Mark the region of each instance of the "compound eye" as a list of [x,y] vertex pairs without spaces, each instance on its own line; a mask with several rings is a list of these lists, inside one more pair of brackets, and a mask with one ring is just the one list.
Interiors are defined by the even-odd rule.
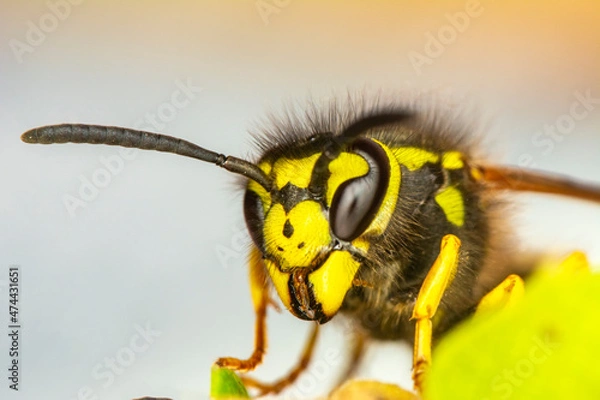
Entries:
[[353,144],[351,149],[366,160],[370,168],[366,175],[351,179],[341,184],[334,194],[330,210],[330,222],[332,231],[337,238],[346,241],[352,241],[363,233],[369,226],[377,214],[388,187],[390,175],[390,165],[387,155],[381,146],[372,140],[368,139],[358,139]]
[[254,192],[250,190],[247,190],[244,198],[244,214],[247,227],[253,241],[258,248],[262,251],[264,250],[263,228],[264,222],[264,213],[263,204],[258,195]]

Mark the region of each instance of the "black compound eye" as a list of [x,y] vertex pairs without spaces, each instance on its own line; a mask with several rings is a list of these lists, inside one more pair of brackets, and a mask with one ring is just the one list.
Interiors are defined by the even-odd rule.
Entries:
[[366,230],[375,217],[383,200],[388,187],[390,176],[390,164],[386,153],[380,145],[369,139],[357,139],[352,146],[352,150],[364,158],[369,165],[369,171],[366,175],[351,179],[341,184],[334,194],[330,210],[330,222],[332,231],[337,238],[346,241],[352,241]]
[[264,250],[263,228],[264,220],[264,211],[262,202],[257,194],[251,190],[247,190],[244,199],[244,214],[247,227],[253,241],[260,250]]

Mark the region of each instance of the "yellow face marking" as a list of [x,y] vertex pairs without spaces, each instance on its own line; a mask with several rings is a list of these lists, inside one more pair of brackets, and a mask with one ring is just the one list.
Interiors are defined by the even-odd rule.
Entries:
[[392,150],[393,154],[397,160],[400,164],[406,166],[411,172],[418,169],[428,162],[435,163],[439,161],[439,156],[436,154],[426,150],[414,147],[402,147],[400,148],[395,148]]
[[366,175],[369,170],[369,166],[366,160],[362,157],[356,154],[344,152],[329,164],[329,169],[331,175],[328,181],[328,186],[326,196],[326,202],[330,206],[335,192],[343,182],[358,177]]
[[264,171],[266,175],[269,175],[271,172],[273,168],[272,164],[266,161],[263,161],[258,164],[259,168],[260,168]]
[[[328,222],[324,216],[320,203],[308,200],[299,203],[291,209],[287,216],[282,204],[274,204],[267,214],[264,225],[264,236],[267,253],[277,259],[283,271],[293,267],[309,267],[314,259],[331,243],[331,239]],[[286,224],[291,225],[293,232],[288,238],[283,234]]]
[[334,251],[320,268],[309,274],[308,279],[312,285],[313,293],[315,300],[321,304],[324,314],[328,316],[333,316],[339,309],[344,299],[347,292],[353,285],[354,277],[360,265],[350,254],[344,251]]
[[370,244],[368,240],[361,236],[360,236],[351,242],[354,247],[358,249],[363,251],[364,254],[366,254],[369,248]]
[[443,154],[442,157],[442,166],[446,169],[460,169],[464,167],[463,157],[461,153],[457,151],[451,151]]
[[307,157],[299,159],[280,158],[274,163],[271,171],[275,178],[274,182],[278,190],[285,186],[288,182],[300,188],[304,188],[308,187],[311,178],[311,174],[313,167],[320,155],[320,152]]
[[445,213],[447,219],[453,224],[460,227],[464,224],[465,213],[463,197],[460,191],[455,187],[449,186],[435,196],[435,200]]
[[[321,265],[315,265],[315,260],[319,260],[331,244],[330,227],[321,204],[311,200],[305,200],[297,204],[287,213],[281,204],[271,203],[270,194],[256,184],[250,183],[248,187],[260,196],[266,211],[263,228],[266,256],[264,263],[278,294],[286,308],[291,309],[291,296],[289,282],[293,268],[318,268],[308,273],[307,278],[313,298],[320,304],[325,315],[331,316],[339,310],[347,292],[353,285],[354,278],[360,265],[348,251],[332,251]],[[382,203],[374,219],[362,235],[352,241],[352,246],[366,254],[370,245],[368,237],[383,234],[395,209],[401,181],[401,169],[395,153],[383,143],[376,141],[386,153],[390,164],[390,181]],[[280,159],[271,164],[260,164],[261,169],[270,175],[279,190],[288,183],[304,189],[309,185],[313,167],[320,153],[301,159]],[[344,152],[329,164],[330,176],[327,184],[326,203],[331,204],[335,192],[344,181],[366,175],[369,170],[368,162],[360,155],[348,152]]]
[[388,225],[391,218],[395,210],[399,191],[401,183],[401,173],[400,166],[395,156],[395,152],[379,141],[372,139],[382,147],[388,158],[390,166],[390,176],[388,188],[385,194],[381,205],[375,217],[367,229],[366,229],[364,234],[373,235],[377,236],[383,234]]
[[291,300],[288,285],[290,274],[280,271],[275,263],[265,258],[264,262],[268,272],[272,280],[274,286],[285,308],[289,310],[291,307]]
[[[265,211],[269,209],[271,203],[271,199],[270,195],[263,187],[253,180],[249,180],[248,183],[247,189],[252,191],[258,195],[263,205]],[[268,176],[271,172],[272,168],[271,164],[265,161],[264,161],[260,163],[259,162],[258,167],[264,171]]]

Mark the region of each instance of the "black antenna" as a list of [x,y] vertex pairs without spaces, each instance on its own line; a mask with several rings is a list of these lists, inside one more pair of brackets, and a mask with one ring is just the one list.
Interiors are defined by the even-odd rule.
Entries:
[[238,158],[217,153],[203,148],[185,140],[165,135],[118,127],[78,124],[63,124],[39,127],[29,130],[21,136],[22,141],[29,143],[43,144],[70,143],[102,144],[158,151],[178,154],[214,164],[231,172],[242,175],[258,183],[269,192],[272,184],[266,174],[257,166],[247,161]]

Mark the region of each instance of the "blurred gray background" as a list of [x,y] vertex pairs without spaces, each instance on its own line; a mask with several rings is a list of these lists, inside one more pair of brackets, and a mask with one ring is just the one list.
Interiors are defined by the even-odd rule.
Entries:
[[[8,391],[5,376],[0,377],[0,397],[26,399],[126,399],[151,394],[184,400],[208,397],[210,364],[219,356],[248,356],[252,350],[254,317],[247,287],[246,251],[249,241],[244,230],[240,192],[227,172],[191,159],[152,152],[139,152],[125,160],[115,147],[75,145],[37,146],[21,144],[18,136],[27,129],[46,124],[73,122],[142,127],[180,137],[224,153],[240,156],[253,155],[249,131],[268,112],[282,110],[284,104],[313,98],[319,101],[357,90],[418,97],[434,95],[450,107],[482,122],[483,149],[495,162],[541,168],[600,183],[600,156],[600,8],[596,1],[516,2],[445,1],[430,5],[415,1],[391,2],[322,2],[278,1],[85,1],[52,0],[0,3],[0,175],[2,187],[0,202],[0,333],[7,327],[7,270],[13,263],[21,266],[22,367],[20,392]],[[575,248],[585,250],[596,264],[600,264],[600,207],[594,204],[545,196],[515,195],[510,217],[519,251],[544,250],[560,256]],[[294,363],[310,326],[285,312],[269,318],[269,352],[255,376],[268,380],[279,376]],[[334,321],[327,325],[316,358],[317,367],[304,376],[289,396],[312,397],[325,392],[343,363],[347,329]],[[360,375],[410,386],[410,349],[400,344],[381,344],[370,349]],[[103,186],[69,211],[64,199],[80,198],[81,181],[97,179]],[[0,334],[0,370],[6,371],[8,343],[6,334]],[[105,161],[117,172],[105,175]],[[143,338],[139,330],[155,332]]]

